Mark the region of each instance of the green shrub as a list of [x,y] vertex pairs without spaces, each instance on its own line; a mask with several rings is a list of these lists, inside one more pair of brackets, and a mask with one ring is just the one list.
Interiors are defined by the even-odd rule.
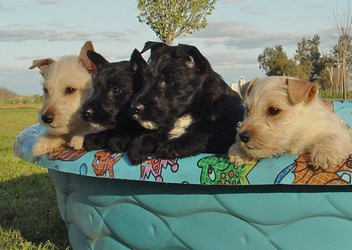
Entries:
[[[337,91],[324,90],[320,90],[320,92],[319,94],[321,98],[326,99],[342,99],[342,93]],[[352,91],[348,91],[350,92],[347,92],[347,99],[352,99]]]

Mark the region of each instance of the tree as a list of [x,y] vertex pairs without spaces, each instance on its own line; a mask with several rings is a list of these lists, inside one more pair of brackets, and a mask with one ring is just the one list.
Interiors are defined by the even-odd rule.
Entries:
[[264,49],[263,53],[258,56],[259,68],[263,70],[266,74],[267,76],[278,75],[283,76],[281,75],[292,76],[296,76],[297,72],[297,66],[294,60],[288,58],[286,54],[283,49],[282,45],[276,45],[275,48],[270,48],[268,47]]
[[[266,48],[258,57],[259,66],[268,76],[273,75],[283,75],[295,77],[306,80],[313,81],[323,81],[325,86],[332,88],[333,84],[333,64],[331,60],[331,56],[326,55],[322,55],[319,49],[320,41],[320,37],[316,35],[311,39],[302,38],[300,42],[297,43],[297,48],[293,59],[287,57],[282,45],[277,45],[273,48]],[[324,75],[324,79],[320,79],[323,71]]]
[[343,53],[345,52],[346,60],[346,64],[348,68],[351,68],[352,64],[352,37],[346,37],[346,35],[343,35],[339,37],[339,38],[336,45],[333,47],[332,52],[333,55],[336,61],[340,58],[340,59],[344,57]]
[[321,54],[319,50],[320,40],[320,35],[315,35],[312,39],[301,38],[303,39],[297,43],[297,49],[294,58],[306,76],[307,80],[316,81],[324,67],[323,62],[321,59]]
[[14,92],[4,87],[0,87],[0,100],[6,100],[13,99],[18,97],[17,93]]
[[182,34],[192,34],[199,30],[203,29],[207,24],[206,16],[210,15],[215,8],[215,4],[218,0],[138,0],[138,4],[137,8],[141,11],[137,17],[139,22],[148,24],[159,38],[168,45],[172,44],[174,39]]
[[[334,89],[343,93],[343,98],[347,91],[347,86],[349,71],[352,65],[352,44],[347,46],[349,38],[345,37],[343,34],[338,40],[336,45],[332,49],[329,55],[330,59],[329,67],[332,74],[332,78],[333,80],[331,89]],[[333,69],[330,68],[332,64]]]
[[[343,95],[343,99],[346,99],[347,95],[347,83],[349,78],[348,75],[349,70],[348,53],[350,53],[352,42],[352,18],[351,7],[349,3],[347,3],[345,9],[344,7],[345,13],[339,14],[337,8],[337,12],[333,11],[333,19],[332,23],[333,27],[329,32],[330,37],[336,42],[337,46],[334,53],[337,56],[338,84],[341,82],[342,93]],[[340,81],[340,75],[339,71],[341,67],[341,79]]]
[[320,72],[319,79],[319,83],[323,88],[328,89],[331,91],[335,89],[337,90],[336,67],[333,56],[332,54],[323,54],[320,59],[321,65],[322,65],[322,69]]

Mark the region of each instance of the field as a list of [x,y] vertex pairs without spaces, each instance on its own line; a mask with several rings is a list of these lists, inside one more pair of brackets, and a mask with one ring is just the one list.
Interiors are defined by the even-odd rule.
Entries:
[[48,177],[47,170],[28,163],[18,158],[13,155],[13,145],[17,134],[25,128],[37,122],[37,109],[34,107],[27,108],[10,105],[1,105],[0,108],[0,201],[0,249],[68,249],[68,241],[66,228],[64,223],[61,219],[56,203],[55,191]]

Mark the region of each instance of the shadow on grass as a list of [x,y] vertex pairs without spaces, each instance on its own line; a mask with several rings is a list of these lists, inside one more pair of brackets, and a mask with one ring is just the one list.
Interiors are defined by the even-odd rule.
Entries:
[[6,230],[15,230],[20,232],[25,239],[37,245],[38,244],[48,241],[55,244],[58,249],[66,249],[69,244],[66,227],[60,216],[56,200],[55,190],[49,179],[48,174],[32,174],[34,175],[24,176],[0,183],[0,226]]

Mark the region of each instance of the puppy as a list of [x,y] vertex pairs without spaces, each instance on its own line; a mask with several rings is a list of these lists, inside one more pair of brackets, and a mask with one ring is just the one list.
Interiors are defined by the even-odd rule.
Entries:
[[326,169],[339,164],[346,160],[352,152],[352,139],[351,134],[336,115],[318,98],[318,85],[305,81],[293,78],[273,76],[254,80],[249,84],[247,91],[245,100],[246,112],[246,117],[238,128],[238,137],[236,141],[229,149],[229,161],[239,165],[252,162],[265,157],[271,157],[283,154],[310,154],[311,164],[314,166]]
[[129,61],[123,61],[114,63],[110,63],[101,55],[93,51],[88,51],[87,55],[94,64],[97,69],[97,71],[93,78],[94,95],[84,104],[81,112],[82,118],[93,126],[106,130],[99,133],[91,134],[85,137],[83,147],[87,150],[101,149],[104,148],[114,152],[121,152],[126,150],[129,142],[133,137],[142,133],[145,129],[141,126],[129,116],[129,110],[131,103],[131,99],[141,88],[143,83],[142,74],[143,70],[147,65],[138,50],[134,50]]
[[208,61],[199,51],[196,47],[188,45],[169,46],[160,42],[147,42],[142,52],[151,50],[148,66],[144,74],[145,84],[141,92],[135,99],[131,107],[132,117],[144,127],[152,132],[141,135],[133,140],[127,152],[131,162],[135,164],[141,163],[151,155],[170,159],[191,156],[202,152],[217,153],[226,153],[230,145],[235,141],[236,129],[234,125],[243,119],[244,111],[239,95],[230,88],[217,73],[213,71]]
[[67,144],[75,149],[82,149],[83,142],[83,138],[86,133],[92,133],[93,128],[83,121],[80,116],[80,109],[82,105],[91,93],[92,79],[91,74],[95,69],[86,55],[86,50],[94,50],[92,43],[88,40],[82,48],[79,56],[65,56],[56,61],[50,58],[37,60],[34,60],[30,69],[38,67],[44,79],[43,87],[44,95],[44,100],[43,105],[39,113],[39,122],[45,127],[45,131],[38,139],[34,145],[32,151],[33,155],[40,155],[48,153],[61,146]]

